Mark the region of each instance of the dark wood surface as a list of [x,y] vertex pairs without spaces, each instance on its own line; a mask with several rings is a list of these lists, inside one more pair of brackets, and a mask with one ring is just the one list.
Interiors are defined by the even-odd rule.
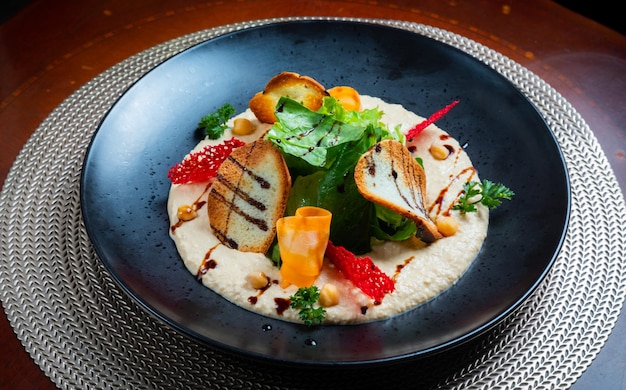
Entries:
[[[526,67],[547,82],[569,101],[582,116],[597,137],[624,191],[626,187],[626,111],[623,107],[626,97],[626,36],[548,0],[522,1],[405,0],[379,1],[359,0],[311,1],[265,0],[202,1],[188,0],[171,1],[159,0],[34,0],[0,25],[0,179],[3,183],[20,149],[46,116],[75,90],[100,73],[137,52],[182,35],[221,25],[248,20],[287,16],[333,16],[399,19],[432,25],[457,33],[490,47]],[[3,311],[0,317],[0,389],[51,389],[55,387],[28,355],[14,333]],[[625,389],[626,385],[626,314],[624,310],[613,333],[592,365],[574,385],[573,389]]]

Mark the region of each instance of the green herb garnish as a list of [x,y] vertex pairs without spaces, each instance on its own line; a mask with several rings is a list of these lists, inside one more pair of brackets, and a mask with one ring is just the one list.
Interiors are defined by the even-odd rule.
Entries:
[[226,127],[226,122],[236,113],[234,108],[230,103],[226,103],[215,112],[202,117],[197,128],[204,129],[205,133],[209,139],[217,139],[222,136]]
[[305,325],[310,326],[321,324],[325,318],[326,312],[323,307],[315,307],[315,304],[319,301],[320,293],[319,288],[315,286],[310,287],[302,287],[293,295],[289,297],[291,309],[292,308],[299,310],[299,315]]
[[462,213],[478,211],[477,210],[475,205],[479,203],[491,209],[498,207],[502,203],[501,199],[509,200],[514,196],[514,192],[504,185],[499,183],[495,183],[485,179],[481,182],[472,181],[463,185],[464,193],[458,198],[458,203],[453,206],[453,210],[458,210]]

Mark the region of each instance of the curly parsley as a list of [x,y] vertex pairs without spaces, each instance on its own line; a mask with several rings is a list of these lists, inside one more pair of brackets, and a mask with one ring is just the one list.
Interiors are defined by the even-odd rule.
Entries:
[[199,120],[198,127],[200,129],[204,129],[205,133],[209,139],[217,139],[222,136],[226,127],[226,122],[236,113],[234,108],[231,104],[227,103],[218,108],[216,112],[206,115]]
[[315,307],[315,305],[318,301],[320,296],[319,288],[315,286],[309,287],[302,287],[293,295],[289,297],[291,307],[295,309],[299,310],[299,315],[305,325],[309,326],[321,324],[325,318],[326,312],[323,307]]
[[477,211],[476,204],[482,204],[490,209],[496,208],[502,203],[502,199],[509,200],[514,196],[514,192],[502,184],[492,182],[488,180],[484,180],[481,182],[471,181],[463,185],[464,191],[458,200],[458,203],[453,206],[453,210],[458,210],[462,213]]

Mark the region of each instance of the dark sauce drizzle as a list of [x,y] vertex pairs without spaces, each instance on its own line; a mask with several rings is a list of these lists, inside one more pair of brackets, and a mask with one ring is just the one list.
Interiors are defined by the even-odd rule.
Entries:
[[[470,166],[466,168],[461,171],[456,175],[452,176],[448,183],[448,185],[441,190],[434,202],[430,205],[429,209],[429,213],[432,213],[437,207],[436,214],[438,215],[442,215],[446,216],[450,215],[451,210],[455,202],[451,202],[445,210],[443,210],[443,201],[445,196],[454,182],[460,179],[465,175],[468,175],[466,181],[469,181],[474,175],[476,171],[475,168]],[[463,192],[462,189],[453,199],[457,199]]]
[[[311,146],[299,157],[303,157],[310,153],[312,153],[316,148],[321,146],[323,140],[335,132],[341,133],[341,122],[333,119],[333,122],[327,132],[325,132],[323,136],[318,139],[315,146]],[[329,119],[327,116],[321,115],[319,121],[311,126],[310,128],[293,135],[286,138],[285,141],[294,140],[300,140],[315,131],[324,121]],[[277,107],[277,112],[283,112],[284,104]],[[276,141],[280,142],[280,138]]]
[[196,274],[196,280],[201,281],[202,277],[210,270],[216,268],[218,264],[215,260],[210,258],[212,253],[220,244],[218,243],[209,249],[200,265]]
[[258,300],[263,294],[266,291],[273,285],[280,283],[276,280],[272,280],[271,281],[269,277],[267,277],[267,284],[263,287],[259,289],[258,288],[257,295],[255,296],[251,296],[247,299],[250,304],[255,305],[258,301]]
[[[452,184],[467,174],[466,182],[471,180],[477,170],[471,166],[466,168],[465,168],[455,175],[450,175],[448,183],[440,192],[435,200],[428,208],[428,214],[431,216],[434,210],[436,215],[440,215],[449,216],[454,203],[452,201],[444,211],[443,207],[443,203],[445,196],[451,188]],[[458,151],[451,145],[447,144],[442,145],[450,152],[450,155],[455,154],[453,165],[456,167],[458,163],[461,153],[465,145],[460,147]],[[442,134],[438,137],[441,141],[445,141],[451,138],[451,136],[447,134]],[[416,151],[415,146],[409,146],[409,151],[412,153]],[[462,189],[453,199],[457,199],[463,192]]]
[[405,261],[401,264],[396,265],[396,270],[392,278],[393,281],[395,282],[397,278],[400,274],[402,270],[416,258],[413,256],[410,257],[404,260]]
[[278,298],[274,298],[275,303],[276,311],[278,315],[282,315],[290,306],[291,302],[288,298],[284,298],[276,297]]
[[[206,186],[205,188],[198,198],[193,202],[191,206],[192,210],[197,211],[201,209],[207,202],[203,200],[200,200],[209,189],[210,189],[212,182],[209,182]],[[179,219],[178,220],[175,224],[170,227],[172,233],[173,233],[186,222],[188,222],[194,219],[196,218],[194,218],[187,221]]]

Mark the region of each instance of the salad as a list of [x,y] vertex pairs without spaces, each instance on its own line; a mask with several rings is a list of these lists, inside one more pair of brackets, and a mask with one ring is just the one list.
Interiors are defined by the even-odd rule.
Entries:
[[[475,171],[458,143],[441,144],[435,141],[452,137],[431,126],[457,104],[456,100],[427,118],[408,125],[389,121],[379,104],[362,107],[361,100],[370,98],[345,85],[325,90],[313,79],[284,71],[270,81],[265,89],[253,97],[248,112],[233,118],[236,110],[227,103],[199,121],[206,134],[205,142],[169,171],[172,182],[171,202],[181,187],[194,188],[194,197],[190,196],[177,207],[171,206],[171,233],[183,257],[196,259],[185,262],[190,270],[205,269],[200,277],[207,285],[241,306],[260,307],[258,300],[270,295],[269,309],[260,310],[263,314],[284,317],[287,310],[278,310],[277,298],[284,299],[299,320],[310,325],[328,321],[327,312],[358,309],[346,320],[332,312],[333,322],[354,322],[358,315],[379,310],[384,300],[392,300],[390,313],[395,314],[431,298],[455,281],[462,273],[480,247],[486,231],[485,210],[496,207],[514,195],[506,186],[477,178]],[[259,210],[236,203],[235,198],[252,199],[277,213],[267,224],[268,245],[241,256],[254,258],[254,266],[242,266],[242,274],[234,277],[248,281],[246,287],[257,292],[256,299],[240,299],[240,292],[233,292],[205,275],[217,274],[218,265],[207,268],[207,258],[212,260],[218,250],[242,252],[234,239],[213,226],[217,218],[230,220],[245,214],[247,222],[265,220],[266,216],[251,218]],[[421,261],[417,251],[433,258],[444,252],[447,245],[435,242],[449,240],[451,247],[459,227],[475,223],[466,214],[481,214],[481,233],[471,237],[459,234],[458,242],[467,247],[466,240],[477,241],[464,263],[431,292],[423,295],[402,292],[392,299],[405,268]],[[240,184],[241,179],[223,179],[228,171],[262,148],[261,159],[277,150],[280,161],[242,167],[239,178],[251,173],[260,178],[285,168],[287,180],[277,181],[287,187],[276,199],[259,195],[262,191]],[[202,216],[198,212],[207,204],[213,233],[211,249],[202,255],[189,256],[184,248],[190,239],[177,233],[182,226]],[[442,161],[447,168],[457,170],[434,191],[454,196],[448,206],[426,194],[426,176],[430,180],[430,166]],[[370,256],[389,243],[395,248],[408,248],[410,254]],[[210,211],[227,203],[229,217],[218,217]],[[238,225],[242,235],[253,236],[249,227]],[[258,267],[259,257],[272,260]],[[230,190],[226,195],[219,192],[220,185]],[[419,296],[407,300],[407,293]],[[264,269],[260,273],[247,267]],[[405,282],[416,283],[420,277]],[[271,179],[266,186],[275,185]],[[392,261],[378,260],[393,257]]]

